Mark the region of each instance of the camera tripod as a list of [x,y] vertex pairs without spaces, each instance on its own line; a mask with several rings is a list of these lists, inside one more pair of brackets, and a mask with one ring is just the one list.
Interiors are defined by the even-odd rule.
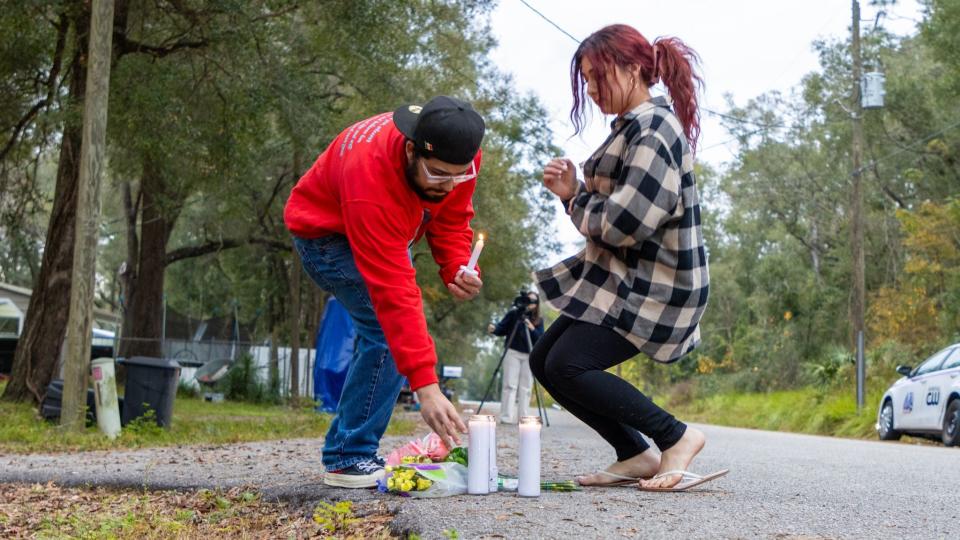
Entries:
[[[497,365],[491,377],[476,413],[480,414],[483,406],[490,396],[490,392],[498,374],[501,370],[504,359],[508,349],[517,331],[522,327],[527,342],[528,348],[531,352],[533,347],[529,329],[526,324],[525,308],[521,307],[514,307],[511,311],[516,311],[516,320],[511,331],[504,343],[503,350],[501,354]],[[542,404],[539,386],[535,378],[533,380],[533,389],[537,405],[538,414],[547,428],[550,425],[546,409]]]

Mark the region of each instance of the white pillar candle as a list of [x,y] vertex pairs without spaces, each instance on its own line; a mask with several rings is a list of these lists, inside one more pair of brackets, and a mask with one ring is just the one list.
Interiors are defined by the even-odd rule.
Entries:
[[518,495],[526,497],[538,497],[540,493],[541,447],[541,419],[536,416],[522,416],[519,421],[519,456]]
[[479,238],[473,249],[471,256],[467,265],[459,267],[463,273],[468,273],[475,276],[478,275],[476,268],[480,254],[484,246],[484,235],[480,232]]
[[489,458],[488,462],[489,468],[489,491],[492,493],[498,491],[498,476],[497,457],[496,428],[496,417],[492,415],[487,416],[489,427]]
[[468,493],[476,495],[488,494],[489,490],[489,454],[490,432],[486,415],[473,415],[468,422]]

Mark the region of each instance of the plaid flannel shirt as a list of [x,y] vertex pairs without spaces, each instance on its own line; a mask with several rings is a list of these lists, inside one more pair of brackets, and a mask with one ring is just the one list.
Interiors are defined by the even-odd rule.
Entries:
[[536,271],[535,278],[549,304],[571,318],[612,328],[657,362],[673,362],[696,347],[700,340],[699,323],[708,299],[708,266],[702,237],[700,208],[693,170],[693,158],[679,122],[665,97],[657,97],[612,122],[612,132],[603,145],[583,165],[585,180],[566,207],[574,224],[587,239],[585,250],[552,267]]

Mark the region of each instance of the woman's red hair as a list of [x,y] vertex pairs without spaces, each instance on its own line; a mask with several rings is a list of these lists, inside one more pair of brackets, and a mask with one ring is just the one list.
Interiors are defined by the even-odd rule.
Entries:
[[639,66],[641,76],[646,84],[651,86],[662,80],[670,95],[675,112],[683,128],[684,134],[691,148],[695,149],[700,130],[700,118],[697,93],[703,84],[702,78],[693,69],[699,65],[699,56],[676,37],[657,38],[652,45],[640,32],[628,25],[614,24],[603,28],[592,34],[580,44],[571,62],[571,79],[574,101],[570,116],[577,135],[583,130],[586,101],[585,81],[580,71],[584,57],[590,61],[601,95],[611,95],[606,72],[616,65],[625,70],[634,65]]

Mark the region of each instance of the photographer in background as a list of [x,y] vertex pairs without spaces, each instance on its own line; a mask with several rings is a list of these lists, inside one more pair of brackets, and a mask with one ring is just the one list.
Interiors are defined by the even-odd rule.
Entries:
[[[539,295],[534,292],[521,291],[515,300],[513,307],[496,325],[492,324],[488,325],[488,332],[497,336],[508,337],[513,331],[513,339],[505,345],[507,349],[503,361],[500,422],[513,424],[518,422],[517,411],[519,402],[519,416],[529,415],[529,405],[533,380],[529,364],[530,347],[544,334],[544,326],[539,311]],[[521,316],[523,327],[516,324]],[[526,340],[529,333],[530,341]]]

